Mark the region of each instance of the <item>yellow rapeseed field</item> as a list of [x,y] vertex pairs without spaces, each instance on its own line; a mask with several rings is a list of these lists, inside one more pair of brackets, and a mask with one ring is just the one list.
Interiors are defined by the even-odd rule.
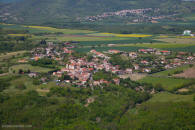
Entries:
[[13,24],[12,24],[0,23],[2,25],[15,25]]
[[81,30],[67,29],[60,29],[51,27],[39,26],[24,26],[24,27],[36,29],[43,30],[45,30],[53,32],[62,32],[66,34],[70,34],[83,33],[91,33],[95,31],[85,30]]
[[19,36],[17,37],[21,36],[19,37],[26,36],[32,36],[29,34],[7,34],[10,36]]

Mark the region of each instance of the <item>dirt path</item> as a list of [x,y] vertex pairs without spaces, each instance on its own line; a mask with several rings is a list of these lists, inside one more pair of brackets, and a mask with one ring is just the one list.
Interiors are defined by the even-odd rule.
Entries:
[[145,74],[133,73],[134,74],[121,75],[118,77],[123,78],[129,78],[134,81],[140,80],[141,79],[147,76],[147,74]]
[[2,76],[5,76],[9,74],[10,73],[2,73],[4,74],[0,74],[0,78]]
[[175,77],[179,77],[190,78],[195,78],[195,68],[194,67],[186,70],[182,73],[174,75]]

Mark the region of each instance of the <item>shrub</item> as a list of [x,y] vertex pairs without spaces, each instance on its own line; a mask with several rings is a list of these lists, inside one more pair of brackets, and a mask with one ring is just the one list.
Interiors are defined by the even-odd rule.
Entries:
[[164,90],[162,84],[158,83],[158,85],[157,83],[155,87],[156,91],[160,91],[159,92]]
[[11,84],[6,81],[0,80],[0,92],[7,88],[7,87]]
[[174,74],[178,74],[183,73],[183,70],[178,70],[174,72]]
[[10,98],[6,95],[0,94],[0,103],[3,103],[4,101],[9,99]]
[[190,64],[189,67],[191,68],[195,65],[192,64]]
[[33,85],[40,85],[41,83],[39,79],[33,79]]
[[21,90],[27,89],[26,88],[26,86],[22,83],[20,84],[18,84],[14,87]]

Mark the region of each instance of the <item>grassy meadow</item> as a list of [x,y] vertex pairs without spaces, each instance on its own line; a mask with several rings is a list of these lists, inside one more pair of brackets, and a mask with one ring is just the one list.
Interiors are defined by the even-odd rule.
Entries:
[[191,119],[192,115],[190,114],[195,113],[195,105],[192,101],[192,96],[180,95],[176,95],[168,93],[161,93],[154,96],[148,101],[138,106],[134,109],[129,109],[120,121],[120,129],[143,129],[141,128],[148,129],[157,129],[161,130],[166,129],[193,129],[194,127],[193,125],[194,119]]
[[164,77],[154,77],[148,76],[146,77],[142,78],[144,79],[139,80],[139,82],[144,83],[152,84],[153,86],[157,86],[161,85],[163,89],[165,89],[167,91],[173,91],[183,87],[185,87],[189,85],[187,84],[194,83],[194,81],[190,79],[184,79]]
[[56,35],[58,36],[54,35],[47,35],[47,38],[54,41],[56,40],[61,41],[80,41],[78,42],[83,41],[93,41],[91,42],[100,41],[106,41],[121,40],[128,40],[128,38],[114,37],[98,37],[94,36],[80,35]]
[[[11,96],[16,94],[20,94],[30,90],[31,90],[35,89],[33,88],[32,79],[29,78],[25,76],[20,76],[18,77],[13,80],[11,80],[9,88],[8,87],[5,91],[4,89],[4,93],[5,93]],[[27,89],[19,89],[16,87],[22,84],[23,84],[28,87],[25,88]]]
[[[11,80],[9,88],[3,91],[5,93],[11,96],[17,94],[19,94],[27,92],[31,90],[36,90],[40,95],[45,96],[46,96],[46,95],[49,91],[49,89],[56,86],[56,83],[51,81],[52,82],[48,82],[47,84],[34,85],[33,82],[32,78],[30,78],[27,76],[19,76],[13,80]],[[22,85],[23,84],[27,87],[24,89],[20,89],[16,88],[19,86],[17,85]]]
[[12,73],[13,73],[14,70],[16,74],[17,73],[18,73],[20,69],[24,70],[25,71],[30,70],[32,72],[38,72],[42,73],[40,72],[45,73],[52,70],[53,69],[47,68],[45,68],[37,66],[33,66],[29,64],[18,64],[20,65],[15,65],[9,68],[9,72]]
[[99,34],[95,34],[98,36],[109,36],[122,37],[138,37],[136,38],[141,37],[141,38],[144,37],[151,37],[152,35],[138,34],[122,34],[108,33],[101,33]]
[[182,43],[180,44],[184,43],[188,43],[186,44],[192,43],[190,44],[195,43],[194,40],[195,42],[195,37],[187,36],[179,36],[171,37],[167,36],[163,38],[164,37],[162,37],[155,39],[157,40],[168,43]]
[[88,52],[93,49],[94,49],[101,52],[106,51],[113,49],[119,50],[122,51],[127,51],[125,52],[132,51],[137,51],[137,50],[142,48],[138,47],[94,47],[96,48],[90,47],[84,47],[82,48],[76,48],[72,49],[75,50],[77,52]]
[[153,74],[153,75],[160,76],[166,76],[173,75],[175,72],[180,71],[184,71],[190,68],[190,66],[189,65],[186,65],[179,67],[171,69],[170,69],[163,71]]
[[147,103],[163,102],[193,102],[193,95],[184,95],[174,94],[167,92],[160,92],[162,93],[158,93],[154,95],[153,96],[151,99],[146,102]]
[[131,44],[117,45],[120,46],[124,46],[122,47],[131,46],[143,47],[152,48],[166,49],[169,48],[177,48],[175,47],[179,48],[190,47],[195,46],[195,44],[184,44],[170,43],[141,43],[143,44],[137,43],[139,44]]
[[16,52],[4,53],[0,54],[0,61],[11,58],[14,56],[21,55],[27,52],[28,51],[18,51]]

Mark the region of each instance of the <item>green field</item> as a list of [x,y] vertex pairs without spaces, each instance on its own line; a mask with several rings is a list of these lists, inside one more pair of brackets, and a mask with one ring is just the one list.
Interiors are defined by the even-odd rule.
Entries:
[[[155,48],[167,50],[174,51],[192,52],[195,52],[195,45],[193,44],[175,44],[159,43],[151,44],[147,43],[139,44],[140,43],[134,44],[139,41],[134,41],[134,42],[130,40],[122,40],[120,41],[105,41],[93,41],[95,42],[89,41],[91,42],[86,41],[80,42],[81,45],[86,46],[91,46],[91,47],[75,48],[74,50],[81,52],[87,51],[91,50],[92,47],[93,46],[98,45],[115,44],[119,44],[121,45],[118,45],[116,45],[112,47],[96,47],[93,49],[97,49],[99,51],[105,51],[111,49],[117,49],[123,51],[134,51],[141,48]],[[121,44],[122,43],[126,44],[127,45],[122,45]],[[128,45],[125,43],[132,43]],[[136,48],[137,49],[132,49],[132,48]]]
[[[30,91],[31,90],[35,90],[41,95],[47,96],[46,95],[50,88],[55,87],[56,87],[56,83],[51,81],[51,82],[46,83],[48,84],[33,85],[33,81],[32,78],[30,78],[26,76],[20,76],[16,78],[12,80],[11,80],[9,88],[8,87],[5,91],[4,89],[4,93],[5,93],[11,96],[17,94],[19,94]],[[18,85],[20,85],[23,84],[27,87],[26,88],[22,90],[15,87]]]
[[86,34],[87,33],[82,33],[76,34],[78,33],[73,34],[72,35],[70,31],[70,34],[65,33],[61,34],[52,34],[38,35],[32,36],[32,39],[46,39],[50,41],[78,41],[83,45],[89,45],[106,44],[116,44],[139,43],[145,43],[156,42],[160,42],[162,41],[153,40],[153,37],[145,37],[141,38],[137,37],[128,37],[108,36],[98,36],[90,35],[90,33]]
[[88,47],[85,47],[81,48],[75,48],[73,49],[77,52],[88,52],[93,49],[97,50],[95,51],[101,51],[99,52],[106,51],[107,51],[111,49],[116,49],[117,50],[130,52],[131,51],[137,51],[137,50],[142,48],[138,47],[94,47],[96,48]]
[[128,129],[132,129],[157,130],[169,130],[190,129],[188,130],[194,129],[194,123],[195,119],[193,118],[193,114],[195,114],[195,106],[194,102],[192,103],[190,98],[190,102],[186,100],[186,103],[185,101],[177,102],[169,102],[168,100],[165,102],[160,102],[162,101],[156,102],[144,103],[139,106],[135,109],[129,109],[129,111],[124,115],[120,121],[120,125],[119,129],[125,130]]
[[38,67],[39,66],[34,66],[27,64],[22,64],[18,65],[15,65],[9,68],[9,72],[12,73],[13,73],[14,69],[16,74],[17,72],[18,74],[19,69],[21,69],[25,71],[30,70],[32,72],[40,72],[45,73],[52,70],[53,69],[48,68]]
[[166,92],[162,92],[156,94],[151,98],[147,101],[139,105],[135,108],[133,109],[129,109],[123,117],[121,118],[120,123],[120,129],[141,129],[143,128],[148,130],[155,129],[161,130],[168,129],[192,129],[194,128],[193,123],[195,120],[193,119],[189,119],[193,116],[190,114],[195,113],[195,112],[194,95],[184,95],[174,94]]
[[180,67],[179,67],[171,69],[170,69],[163,71],[153,74],[153,75],[160,76],[167,76],[172,75],[176,72],[179,71],[183,71],[189,68],[189,65],[185,65]]
[[174,78],[162,77],[152,77],[148,76],[144,78],[139,81],[139,82],[144,83],[152,84],[154,86],[161,85],[165,90],[169,91],[173,91],[177,89],[181,88],[191,83],[193,83],[193,80],[189,79],[178,79]]
[[192,14],[184,16],[184,19],[191,21],[195,21],[195,14]]
[[58,32],[65,34],[79,34],[83,33],[81,34],[95,33],[95,31],[84,30],[74,29],[59,29],[51,27],[37,26],[26,26],[22,25],[8,24],[4,24],[0,23],[0,27],[4,28],[13,29],[25,30],[29,30],[29,33],[60,33]]
[[108,34],[102,33],[92,33],[87,35],[92,36],[104,36],[113,37],[114,35],[107,33]]
[[122,47],[131,46],[143,47],[152,48],[166,49],[169,48],[179,48],[190,47],[194,47],[195,45],[195,44],[189,44],[185,43],[187,44],[172,43],[145,43],[141,44],[131,44],[117,45],[120,46],[124,46]]
[[[24,34],[22,35],[29,34],[33,34],[35,35],[31,35],[30,39],[33,40],[38,40],[45,39],[49,41],[60,41],[58,42],[67,41],[77,41],[81,42],[82,45],[89,45],[106,44],[110,44],[129,43],[142,43],[157,42],[157,40],[153,40],[153,37],[142,37],[142,34],[129,34],[133,36],[135,35],[136,37],[121,37],[120,35],[118,36],[114,36],[110,34],[103,33],[99,33],[94,31],[85,30],[67,29],[59,29],[51,27],[35,26],[29,26],[4,24],[0,24],[0,27],[7,29],[18,30],[25,31],[23,32]],[[16,31],[14,36],[14,33],[12,33],[9,36],[15,37],[21,35]],[[138,37],[139,35],[141,38]]]
[[175,43],[180,44],[190,44],[188,43],[193,44],[194,43],[195,37],[187,36],[166,36],[168,37],[164,36],[165,37],[167,38],[163,38],[163,37],[162,35],[161,37],[156,39],[156,40],[161,41],[167,43],[173,43],[177,44]]
[[[32,79],[29,78],[24,76],[20,76],[22,77],[19,77],[11,81],[10,84],[9,89],[8,87],[5,91],[4,89],[4,93],[5,93],[11,96],[16,94],[20,94],[27,91],[35,89],[33,88]],[[21,89],[17,89],[16,86],[20,85],[23,84],[26,86],[26,89],[22,90]]]
[[1,53],[0,56],[0,61],[3,61],[1,60],[12,58],[12,56],[15,56],[23,54],[27,52],[28,51],[16,51],[18,52],[5,53],[6,54]]
[[195,46],[189,46],[187,47],[183,47],[177,48],[179,47],[173,48],[167,48],[167,50],[174,51],[178,51],[187,52],[191,52],[195,53]]
[[[91,42],[96,41],[111,41],[116,40],[118,41],[123,40],[127,40],[131,38],[112,37],[97,37],[93,36],[95,37],[84,35],[45,35],[44,37],[50,40],[57,41],[55,40],[60,41],[93,41]],[[39,39],[39,36],[38,37]]]
[[150,42],[138,43],[134,42],[134,44],[120,44],[120,43],[117,45],[116,46],[122,47],[126,48],[124,47],[131,47],[129,46],[135,47],[154,48],[162,49],[166,50],[175,51],[192,52],[195,52],[195,44],[188,43],[184,44],[186,43],[181,44],[183,43],[159,43],[161,42],[157,43],[148,43]]
[[[195,49],[194,38],[184,38],[171,35],[167,35],[166,37],[155,35],[151,37],[147,37],[139,38],[138,36],[140,35],[136,34],[130,34],[131,36],[136,35],[137,37],[121,37],[116,35],[116,36],[110,33],[101,33],[93,31],[85,30],[64,29],[60,29],[49,27],[36,26],[32,26],[14,25],[0,24],[1,27],[10,29],[21,30],[28,30],[28,34],[38,34],[43,33],[40,35],[32,35],[30,39],[32,40],[39,41],[42,39],[46,39],[48,41],[56,41],[60,42],[71,41],[78,41],[81,43],[78,45],[87,46],[105,45],[110,44],[118,44],[117,47],[120,47],[120,50],[133,50],[129,47],[150,48],[156,48],[169,50],[174,51],[178,51],[195,52]],[[91,49],[82,48],[80,49],[75,49],[82,52],[86,50],[90,50]],[[107,48],[104,49],[100,48],[96,48],[99,50],[107,50]],[[113,49],[116,47],[112,47]]]
[[[124,45],[122,44],[127,44],[132,46],[133,42],[134,44],[143,43],[158,42],[162,43],[160,41],[154,40],[152,39],[154,38],[141,38],[143,39],[135,38],[131,38],[115,37],[108,37],[106,38],[111,40],[95,41],[81,41],[80,44],[83,45],[91,45],[106,44],[104,45],[109,44],[120,44]],[[101,37],[102,39],[105,37]]]
[[151,99],[146,102],[147,103],[162,102],[182,102],[180,101],[185,102],[193,102],[193,96],[195,95],[184,95],[174,94],[166,92],[160,92],[162,93],[158,93],[154,95],[153,96]]

